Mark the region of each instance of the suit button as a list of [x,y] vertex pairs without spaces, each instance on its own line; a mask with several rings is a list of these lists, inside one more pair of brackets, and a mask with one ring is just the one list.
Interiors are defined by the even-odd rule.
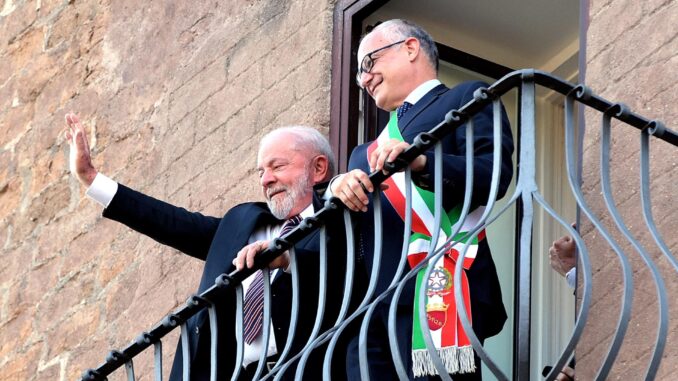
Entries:
[[195,327],[195,334],[198,335],[199,335],[199,327]]

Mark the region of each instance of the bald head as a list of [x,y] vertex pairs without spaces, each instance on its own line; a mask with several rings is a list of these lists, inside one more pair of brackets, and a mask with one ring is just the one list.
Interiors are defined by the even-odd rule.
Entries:
[[432,69],[434,69],[437,75],[439,64],[439,57],[437,48],[433,39],[422,27],[407,20],[403,19],[392,19],[378,25],[369,33],[380,32],[389,39],[395,41],[401,40],[410,37],[414,37],[419,41],[420,47]]
[[377,26],[362,39],[358,51],[358,62],[360,73],[357,77],[358,83],[375,101],[378,107],[387,111],[393,110],[402,104],[407,96],[420,85],[429,80],[437,78],[438,59],[435,44],[429,35],[420,27],[405,20],[389,20]]

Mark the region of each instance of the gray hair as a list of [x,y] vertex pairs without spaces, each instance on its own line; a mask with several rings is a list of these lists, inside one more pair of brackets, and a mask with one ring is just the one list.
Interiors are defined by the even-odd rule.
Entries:
[[379,30],[390,40],[394,42],[400,40],[410,37],[414,37],[420,42],[420,46],[432,67],[438,72],[439,64],[439,57],[437,48],[433,39],[422,27],[408,20],[402,19],[392,19],[377,25],[370,33]]
[[266,134],[260,141],[260,149],[264,142],[281,134],[286,133],[294,135],[296,143],[294,149],[297,150],[305,150],[326,156],[328,160],[328,174],[326,180],[328,180],[335,174],[336,166],[333,152],[327,139],[317,130],[311,127],[298,125],[296,126],[287,126],[278,128]]

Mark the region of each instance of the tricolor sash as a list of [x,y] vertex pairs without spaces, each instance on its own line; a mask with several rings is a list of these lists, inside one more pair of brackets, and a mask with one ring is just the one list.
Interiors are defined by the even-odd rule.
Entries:
[[[426,266],[417,273],[414,306],[412,349],[413,371],[415,377],[430,375],[436,375],[437,371],[426,348],[419,319],[419,304],[417,300],[420,294],[421,287],[426,287],[426,299],[425,304],[429,330],[438,353],[449,373],[469,373],[475,370],[474,356],[471,344],[462,326],[456,309],[453,280],[455,265],[460,252],[468,240],[467,233],[477,225],[485,209],[481,206],[470,213],[463,222],[461,229],[448,246],[446,252],[435,264],[428,280],[425,280]],[[425,258],[430,249],[432,236],[435,228],[434,209],[434,193],[412,184],[412,232],[408,249],[408,263],[412,269]],[[405,198],[406,186],[404,172],[397,172],[383,182],[389,186],[383,192],[389,202],[404,222],[405,216]],[[448,239],[452,232],[452,227],[458,222],[462,207],[459,205],[442,214],[439,238],[435,249],[440,248]],[[392,139],[404,140],[397,124],[396,112],[392,112],[387,126],[367,150],[368,161],[371,153],[380,145]],[[468,270],[472,265],[478,250],[478,244],[485,236],[484,229],[469,244],[463,264],[464,270]],[[466,309],[471,321],[471,311],[469,287],[466,271],[462,271],[461,285]]]

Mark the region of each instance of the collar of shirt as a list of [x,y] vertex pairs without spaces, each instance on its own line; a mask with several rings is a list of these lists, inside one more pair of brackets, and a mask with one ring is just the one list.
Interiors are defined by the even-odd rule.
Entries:
[[442,83],[437,79],[433,79],[423,83],[416,88],[406,97],[405,102],[409,102],[413,105],[417,103],[420,99],[430,91],[437,86]]
[[[284,220],[278,224],[273,225],[263,226],[258,229],[252,234],[248,243],[252,243],[259,240],[270,240],[278,236],[284,224]],[[314,208],[312,202],[299,214],[303,218],[311,217],[314,213]]]
[[311,216],[314,214],[314,210],[313,203],[311,203],[299,214],[302,218],[306,218]]

